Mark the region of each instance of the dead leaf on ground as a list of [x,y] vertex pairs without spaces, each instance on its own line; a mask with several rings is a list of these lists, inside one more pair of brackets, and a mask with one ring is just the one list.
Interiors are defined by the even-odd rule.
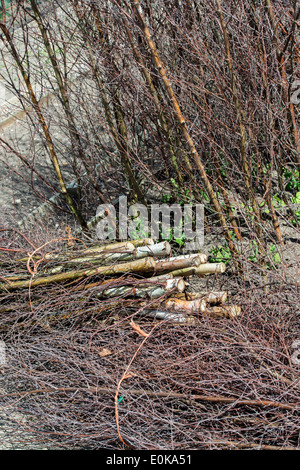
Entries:
[[103,357],[108,356],[106,355],[111,355],[112,353],[109,349],[105,348],[103,348],[99,353],[100,356]]

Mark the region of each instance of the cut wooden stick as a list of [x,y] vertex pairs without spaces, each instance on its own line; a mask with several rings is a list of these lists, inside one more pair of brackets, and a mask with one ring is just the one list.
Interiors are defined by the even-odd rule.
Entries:
[[193,266],[181,267],[174,270],[169,269],[171,270],[170,271],[174,277],[181,276],[191,276],[195,275],[200,276],[209,274],[220,273],[224,273],[226,269],[226,265],[223,263],[205,263],[198,266]]
[[173,312],[182,312],[187,314],[196,313],[202,313],[206,311],[207,303],[205,299],[198,299],[189,301],[185,300],[182,300],[172,296],[172,297],[160,302],[151,302],[150,306],[148,302],[142,301],[138,304],[137,304],[140,309],[144,307],[143,312],[147,311],[148,312],[156,310],[162,311]]
[[196,323],[196,321],[195,317],[177,313],[171,313],[167,311],[161,310],[147,310],[149,311],[145,311],[146,314],[156,319],[160,320],[164,320],[171,321],[177,323],[185,323],[192,324]]
[[171,246],[169,242],[165,241],[156,244],[141,246],[137,246],[135,251],[134,252],[135,257],[138,259],[147,256],[158,256],[156,257],[165,256],[169,256],[171,252]]
[[200,260],[200,264],[202,264],[207,263],[208,257],[208,256],[202,253],[189,253],[191,254],[177,256],[175,257],[170,257],[169,256],[168,261],[175,261],[180,260],[191,259],[189,260],[196,258],[194,259]]
[[[190,323],[188,324],[196,323],[197,318],[190,314],[200,313],[204,316],[207,316],[215,318],[225,318],[232,319],[241,314],[241,310],[240,306],[234,305],[225,306],[219,307],[210,307],[200,306],[199,310],[197,310],[197,306],[194,302],[196,301],[185,302],[185,306],[182,302],[181,306],[172,302],[175,299],[169,299],[163,304],[166,308],[158,309],[146,309],[141,312],[157,319],[166,320],[170,320],[175,322],[184,323]],[[174,313],[169,310],[177,311],[179,313]],[[194,303],[194,305],[190,304]]]
[[150,246],[155,244],[154,240],[151,238],[143,238],[145,239],[131,240],[129,241],[136,247],[146,246]]
[[241,307],[237,305],[223,305],[221,306],[207,307],[203,315],[214,317],[219,317],[234,318],[240,315],[241,313]]
[[[136,246],[132,243],[128,241],[124,242],[119,242],[111,243],[103,245],[96,245],[88,248],[84,250],[77,251],[76,254],[78,254],[81,256],[86,254],[88,255],[94,253],[111,251],[112,252],[133,251],[135,247]],[[50,254],[49,256],[45,255],[45,259],[52,259],[53,255]],[[63,257],[70,254],[70,255],[75,253],[67,253],[66,255],[62,254],[63,255],[58,255],[56,256]]]
[[205,299],[186,300],[175,298],[170,298],[165,301],[165,309],[179,312],[194,313],[201,313],[205,312],[206,307],[207,303]]
[[[47,274],[53,274],[64,271],[68,267],[81,265],[85,264],[88,265],[92,265],[105,266],[136,259],[134,255],[134,249],[128,252],[129,248],[124,248],[117,252],[113,251],[106,251],[89,253],[89,255],[84,256],[76,258],[65,258],[60,260],[64,264],[55,266],[51,269],[47,269]],[[142,258],[142,256],[139,257]]]
[[145,273],[154,271],[156,267],[156,263],[154,259],[150,257],[145,258],[111,266],[102,266],[91,269],[86,269],[74,270],[66,272],[38,278],[34,278],[24,281],[16,281],[6,285],[0,283],[0,290],[9,290],[39,286],[54,283],[70,281],[86,277],[89,277],[99,275],[113,275],[127,273],[131,272],[136,273],[144,272]]
[[98,297],[109,298],[121,296],[124,297],[128,296],[133,297],[139,297],[153,299],[158,298],[162,296],[171,291],[183,292],[185,288],[185,281],[181,278],[177,278],[175,279],[170,279],[160,285],[144,285],[136,287],[132,286],[124,286],[113,288],[106,289],[102,292],[98,294],[100,296]]
[[172,257],[168,259],[156,262],[156,271],[160,272],[167,271],[171,272],[174,271],[186,268],[195,267],[199,267],[203,258],[200,254],[192,254],[194,255],[180,256],[176,257]]
[[[120,285],[116,286],[116,282],[123,285],[122,282],[124,281],[127,287],[129,283],[130,284],[136,286],[136,285],[141,286],[147,286],[154,285],[160,282],[164,282],[169,279],[173,279],[173,277],[170,273],[166,273],[158,276],[148,277],[150,278],[145,278],[143,283],[138,279],[134,278],[131,283],[129,278],[125,278],[123,281],[118,279],[112,278],[108,279],[104,281],[100,281],[82,285],[80,285],[75,289],[81,290],[96,289],[118,287]],[[114,286],[110,286],[111,283]]]
[[171,251],[170,243],[165,241],[157,244],[146,246],[140,246],[136,248],[130,243],[125,247],[108,250],[95,251],[87,253],[85,256],[70,258],[66,257],[63,265],[54,267],[53,269],[48,271],[49,274],[60,272],[68,265],[88,264],[107,265],[119,262],[132,261],[130,260],[141,259],[150,256],[160,257],[169,255]]
[[180,299],[190,300],[201,299],[205,299],[207,303],[211,305],[216,305],[223,304],[227,301],[228,293],[226,292],[189,292],[185,293],[180,293],[174,294],[174,297],[176,297]]
[[[48,253],[43,256],[39,254],[36,254],[32,257],[34,260],[39,259],[43,259],[49,261],[56,261],[63,260],[71,258],[75,256],[78,257],[91,255],[95,253],[100,253],[108,251],[111,252],[120,252],[133,251],[136,247],[130,242],[115,242],[117,243],[112,243],[104,245],[97,245],[87,248],[83,250],[69,251],[64,252],[66,253],[57,253],[59,254],[52,253]],[[18,262],[28,262],[28,257],[18,259]]]
[[226,271],[226,267],[225,263],[208,263],[206,264],[202,264],[196,268],[195,273],[195,275],[204,274],[219,273],[223,273]]
[[[116,259],[117,255],[128,256],[132,255],[133,258],[138,259],[148,256],[168,256],[171,251],[171,247],[169,242],[166,241],[155,244],[147,245],[136,245],[130,242],[122,243],[111,244],[104,246],[92,247],[86,250],[81,251],[78,253],[76,258],[71,258],[69,262],[81,262],[81,259],[86,259],[86,257],[92,259],[97,257],[105,259]],[[71,255],[67,253],[66,255],[58,255],[62,259],[68,260]],[[44,259],[54,259],[50,256],[46,255]]]

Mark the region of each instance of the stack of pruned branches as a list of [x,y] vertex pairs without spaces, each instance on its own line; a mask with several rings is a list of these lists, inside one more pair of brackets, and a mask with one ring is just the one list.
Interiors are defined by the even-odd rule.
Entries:
[[[225,311],[234,307],[226,304],[226,293],[207,288],[205,292],[191,292],[192,276],[205,276],[214,269],[202,253],[174,259],[167,243],[133,242],[134,250],[130,251],[130,245],[119,246],[69,246],[62,249],[60,240],[43,243],[32,241],[23,234],[13,231],[10,238],[2,238],[1,256],[0,367],[0,398],[1,416],[9,425],[10,437],[18,446],[75,449],[155,449],[159,450],[208,449],[293,449],[299,448],[299,364],[290,355],[299,330],[298,305],[299,294],[296,285],[277,283],[275,272],[267,294],[249,277],[247,285],[235,276],[219,276],[227,279],[232,298],[242,307],[241,315],[225,321]],[[204,281],[209,286],[213,279],[210,274]]]
[[[24,257],[14,261],[13,272],[7,272],[1,279],[0,290],[2,299],[1,313],[17,311],[11,296],[20,296],[24,291],[29,298],[28,305],[32,313],[45,301],[45,293],[53,292],[53,298],[57,298],[56,291],[60,289],[84,309],[87,303],[92,305],[90,310],[105,317],[105,313],[118,309],[121,305],[130,309],[133,305],[142,315],[148,315],[160,319],[169,319],[182,322],[194,322],[194,314],[233,317],[240,314],[240,307],[233,305],[224,305],[227,299],[227,292],[189,292],[188,279],[192,276],[206,276],[213,273],[221,273],[225,271],[225,263],[209,263],[206,254],[196,253],[178,256],[171,256],[171,246],[167,241],[156,243],[151,239],[142,239],[129,242],[119,242],[102,245],[94,245],[83,248],[76,248],[62,252],[49,252],[42,255],[38,249]],[[72,314],[67,314],[63,306],[49,316],[48,321],[72,316]]]

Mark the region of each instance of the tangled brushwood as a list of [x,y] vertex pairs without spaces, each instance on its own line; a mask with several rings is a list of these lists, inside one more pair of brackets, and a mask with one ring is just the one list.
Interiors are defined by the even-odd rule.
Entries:
[[[300,83],[299,2],[283,0],[35,0],[1,1],[0,8],[0,248],[0,439],[10,433],[17,447],[76,449],[299,449],[299,394],[300,340],[299,336],[300,120]],[[205,246],[202,253],[183,254],[188,235],[174,229],[183,226],[174,215],[168,235],[164,236],[161,220],[157,244],[148,239],[101,246],[92,235],[99,208],[113,219],[114,211],[143,232],[138,238],[148,237],[146,218],[139,218],[137,205],[149,214],[152,205],[184,206],[204,205]],[[135,211],[122,212],[124,198]],[[116,230],[115,240],[122,240],[122,232]]]
[[[24,234],[14,231],[11,238],[2,230],[0,332],[5,351],[0,358],[2,370],[1,412],[16,430],[21,431],[20,442],[30,438],[30,443],[50,448],[81,449],[294,449],[299,448],[299,364],[293,360],[291,347],[299,331],[298,299],[299,291],[296,283],[283,284],[275,271],[269,279],[268,294],[254,281],[242,281],[244,276],[224,273],[194,274],[183,271],[191,268],[181,267],[181,276],[168,277],[166,267],[171,265],[174,274],[174,259],[167,243],[149,244],[150,240],[134,242],[134,254],[152,249],[152,257],[140,258],[139,262],[150,258],[156,267],[164,265],[160,273],[145,268],[135,271],[136,259],[128,261],[130,242],[122,252],[119,243],[115,259],[116,248],[83,245],[79,240],[52,240],[39,246]],[[222,287],[229,288],[218,293],[210,288],[205,292],[192,290],[192,280],[199,280],[199,284],[224,277]],[[197,256],[175,257],[181,263]],[[166,279],[177,280],[166,290]],[[201,267],[211,264],[203,255]],[[233,306],[237,315],[228,315]]]

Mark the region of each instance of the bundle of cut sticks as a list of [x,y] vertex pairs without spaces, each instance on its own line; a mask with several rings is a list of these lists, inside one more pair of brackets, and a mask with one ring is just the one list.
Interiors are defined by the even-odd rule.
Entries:
[[[155,243],[151,238],[143,239],[99,245],[93,245],[84,249],[69,250],[63,253],[50,253],[45,255],[33,254],[17,261],[20,267],[17,274],[1,277],[0,292],[8,292],[23,289],[30,289],[62,283],[69,284],[79,283],[78,289],[93,289],[100,300],[105,300],[105,305],[109,301],[114,305],[123,300],[130,302],[131,298],[138,299],[137,305],[144,314],[160,319],[168,319],[181,322],[192,322],[195,314],[208,315],[229,318],[233,318],[241,314],[240,306],[226,304],[228,292],[189,292],[189,277],[198,276],[202,277],[213,274],[224,273],[226,268],[225,263],[209,263],[206,255],[202,253],[195,253],[178,256],[171,256],[171,244],[166,241]],[[88,280],[83,287],[80,283],[83,279]]]

